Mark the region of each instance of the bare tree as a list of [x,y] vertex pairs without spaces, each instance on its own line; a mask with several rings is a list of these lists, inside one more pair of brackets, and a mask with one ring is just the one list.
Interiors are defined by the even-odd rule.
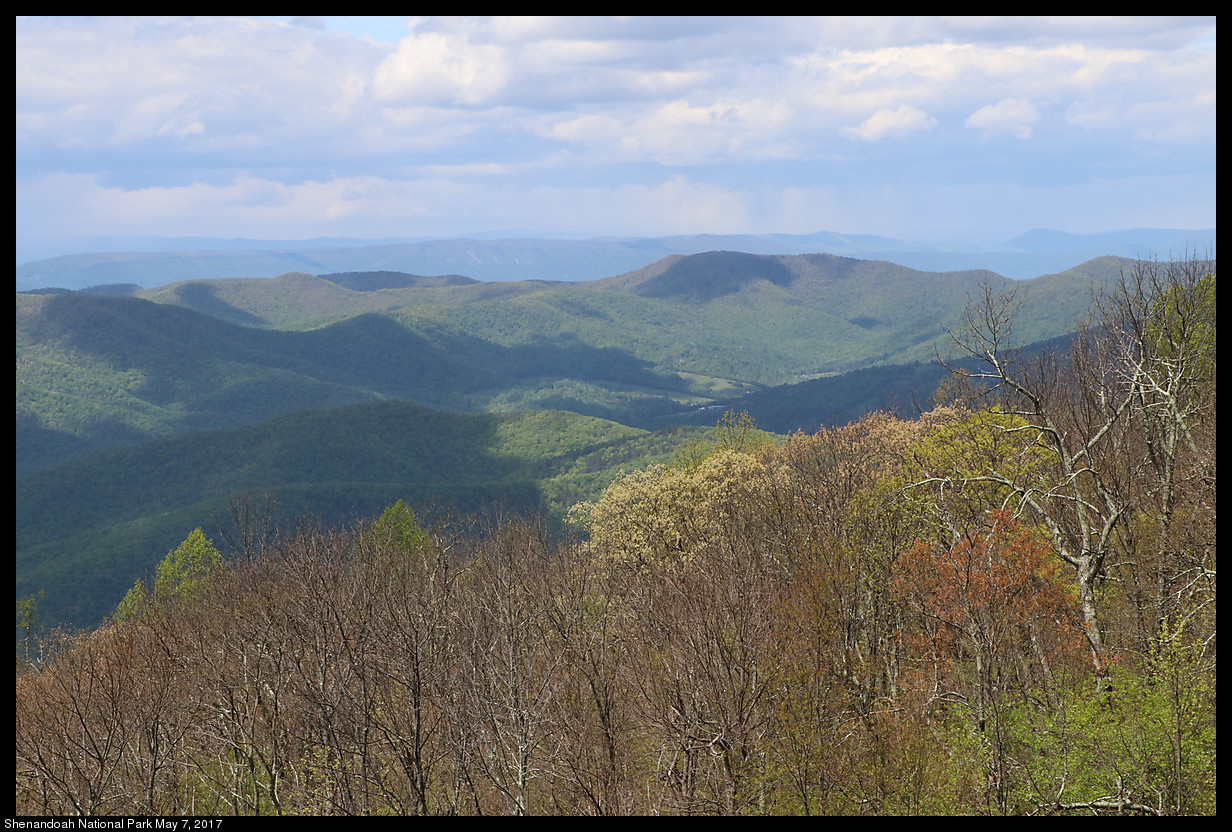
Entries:
[[273,492],[266,492],[258,505],[251,494],[232,494],[227,497],[225,519],[216,512],[211,514],[211,519],[224,546],[230,554],[249,562],[270,550],[277,537],[278,503]]
[[468,763],[499,795],[508,814],[524,815],[533,811],[534,783],[549,776],[560,738],[560,726],[553,716],[552,703],[558,695],[558,678],[562,671],[563,653],[552,639],[544,610],[552,595],[553,552],[544,527],[534,522],[505,521],[482,544],[477,558],[467,569],[459,603],[458,636],[462,645],[455,684],[459,719],[467,721],[459,734],[469,753]]
[[[976,365],[953,363],[949,369],[985,390],[991,404],[1009,416],[999,430],[1020,435],[1020,447],[1043,450],[1048,466],[1016,466],[1011,458],[967,476],[939,475],[928,482],[959,484],[989,483],[1009,490],[1015,510],[1046,526],[1058,556],[1073,569],[1092,659],[1100,679],[1107,673],[1108,657],[1097,591],[1112,569],[1133,560],[1131,538],[1139,532],[1136,516],[1151,503],[1166,528],[1174,519],[1184,456],[1210,470],[1198,484],[1214,508],[1214,456],[1204,457],[1197,435],[1199,425],[1214,418],[1214,264],[1192,258],[1177,262],[1137,261],[1111,288],[1097,295],[1090,318],[1081,326],[1068,351],[1024,357],[1013,340],[1016,292],[996,293],[986,283],[981,296],[968,305],[961,327],[950,334],[960,357],[975,359]],[[1200,562],[1187,571],[1191,588],[1205,576]],[[1176,589],[1164,589],[1161,596],[1175,597]]]
[[383,784],[385,801],[397,811],[421,815],[458,812],[456,791],[442,785],[448,778],[441,774],[449,757],[450,689],[457,672],[457,649],[453,632],[456,615],[454,586],[459,570],[450,560],[449,547],[436,538],[408,539],[380,526],[367,530],[360,538],[362,569],[370,573],[376,602],[376,640],[368,672],[373,676],[376,704],[368,718],[381,738],[387,767],[399,773],[400,790]]

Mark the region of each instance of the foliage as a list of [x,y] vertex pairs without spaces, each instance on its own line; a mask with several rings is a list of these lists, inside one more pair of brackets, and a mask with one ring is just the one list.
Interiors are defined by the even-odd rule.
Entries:
[[672,465],[676,468],[689,468],[697,466],[708,457],[718,452],[729,451],[744,454],[751,454],[774,441],[771,435],[758,428],[754,419],[746,412],[726,411],[719,420],[713,438],[702,439],[679,448],[673,456]]
[[369,533],[383,544],[403,552],[410,553],[429,544],[430,540],[427,531],[419,525],[412,510],[401,500],[387,507],[371,526]]
[[169,552],[157,566],[152,592],[140,578],[117,607],[113,619],[118,622],[136,620],[152,608],[166,608],[178,603],[189,603],[202,592],[215,574],[219,572],[223,564],[222,555],[198,526],[178,547]]
[[[22,812],[314,814],[605,813],[806,814],[1210,813],[1215,811],[1215,675],[1206,635],[1176,624],[1156,652],[1117,663],[1097,691],[1071,581],[1044,535],[1000,508],[984,514],[946,545],[920,537],[934,528],[883,485],[907,477],[931,442],[970,418],[944,412],[917,424],[878,413],[859,423],[741,451],[725,446],[686,466],[660,466],[617,480],[584,512],[591,535],[584,543],[555,540],[546,525],[500,516],[484,528],[424,527],[404,502],[389,504],[377,520],[350,533],[304,526],[260,557],[231,563],[211,581],[195,583],[206,541],[195,531],[159,573],[175,601],[156,617],[118,615],[110,627],[63,645],[42,672],[17,679],[17,807]],[[64,715],[78,720],[89,743],[70,743]]]
[[1202,665],[1192,644],[1180,634],[1141,663],[1125,663],[1112,668],[1110,688],[1098,696],[1071,688],[1060,688],[1061,697],[1045,709],[1030,700],[1018,704],[1012,716],[1018,745],[1016,753],[1022,770],[1015,784],[1017,805],[1038,813],[1101,813],[1161,815],[1215,814],[1216,808],[1216,707],[1213,669]]
[[724,447],[687,466],[655,466],[616,479],[595,503],[576,506],[573,513],[583,524],[595,549],[619,561],[640,564],[658,564],[688,559],[736,526],[756,521],[755,510],[769,498],[768,472],[764,463],[751,455]]

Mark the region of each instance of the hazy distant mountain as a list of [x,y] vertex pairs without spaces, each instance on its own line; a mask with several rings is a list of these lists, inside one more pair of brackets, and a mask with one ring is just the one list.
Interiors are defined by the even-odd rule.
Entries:
[[997,246],[995,250],[1007,252],[1027,252],[1099,250],[1123,256],[1141,257],[1154,255],[1164,259],[1170,256],[1181,257],[1187,251],[1202,253],[1208,248],[1214,246],[1215,229],[1192,230],[1162,229],[1140,229],[1081,235],[1050,229],[1036,229]]
[[[532,238],[465,238],[381,241],[326,238],[303,241],[280,241],[132,238],[98,242],[92,253],[72,254],[20,263],[16,269],[16,289],[22,291],[58,287],[75,290],[102,284],[136,284],[148,288],[184,280],[229,277],[272,277],[292,271],[312,274],[391,271],[419,275],[459,275],[482,281],[552,280],[583,281],[623,274],[644,267],[666,256],[722,250],[756,254],[797,254],[826,253],[888,262],[930,272],[987,269],[1018,280],[1059,272],[1099,256],[1180,256],[1186,251],[1214,252],[1215,230],[1136,229],[1098,234],[1078,235],[1046,230],[1033,231],[999,245],[985,248],[935,242],[912,242],[871,235],[847,235],[829,232],[801,235],[688,235],[654,238],[599,238],[583,240]],[[123,242],[133,243],[128,251],[115,250]]]

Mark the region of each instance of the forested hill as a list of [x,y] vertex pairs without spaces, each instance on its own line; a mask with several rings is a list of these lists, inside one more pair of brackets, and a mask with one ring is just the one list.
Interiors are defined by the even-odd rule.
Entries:
[[926,273],[889,264],[823,255],[767,256],[715,252],[671,258],[624,276],[578,284],[534,282],[491,283],[379,273],[179,282],[129,298],[80,293],[17,296],[17,471],[25,472],[109,447],[189,430],[244,424],[307,407],[329,407],[389,397],[452,410],[564,409],[643,427],[661,426],[671,414],[728,402],[752,391],[877,365],[926,361],[949,348],[946,332],[981,285],[1019,290],[1023,302],[1017,336],[1024,344],[1069,332],[1097,286],[1117,275],[1126,262],[1106,257],[1065,273],[1014,283],[986,272]]
[[594,498],[621,468],[670,459],[676,449],[705,435],[700,429],[686,427],[654,433],[558,410],[478,415],[438,411],[403,402],[384,401],[326,409],[302,410],[250,425],[188,433],[96,454],[16,479],[16,577],[18,597],[50,587],[43,611],[46,620],[93,627],[117,605],[125,590],[183,536],[183,529],[226,519],[228,497],[247,494],[257,501],[276,495],[278,522],[291,525],[307,516],[332,526],[378,515],[383,507],[399,499],[457,514],[481,513],[494,507],[562,516],[575,501]]
[[[925,272],[882,261],[861,260],[825,254],[793,255],[759,255],[719,251],[690,255],[674,255],[620,276],[581,282],[519,281],[480,283],[452,277],[401,276],[387,272],[321,276],[289,273],[274,279],[235,279],[178,282],[138,293],[141,297],[188,307],[250,325],[294,329],[308,328],[366,311],[406,312],[420,307],[436,318],[467,320],[460,308],[512,302],[516,310],[542,312],[549,318],[500,321],[512,336],[571,325],[580,332],[590,331],[584,316],[610,315],[613,325],[644,328],[646,316],[673,329],[682,324],[674,319],[740,306],[741,314],[753,321],[792,305],[827,316],[817,323],[888,328],[899,327],[927,319],[928,314],[959,309],[979,283],[987,279],[996,290],[1017,286],[1027,304],[1022,323],[1031,328],[1029,341],[1061,333],[1042,330],[1059,324],[1047,311],[1071,315],[1060,326],[1067,329],[1090,299],[1090,286],[1106,284],[1132,261],[1104,256],[1059,273],[1016,282],[985,270]],[[390,291],[347,293],[338,286],[362,289],[379,287]]]

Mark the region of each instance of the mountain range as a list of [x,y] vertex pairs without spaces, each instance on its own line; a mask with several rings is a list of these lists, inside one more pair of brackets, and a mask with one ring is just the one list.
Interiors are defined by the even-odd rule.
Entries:
[[585,281],[633,271],[669,255],[725,250],[756,254],[792,254],[825,253],[887,262],[928,271],[987,269],[1017,280],[1062,271],[1099,256],[1165,257],[1214,251],[1216,230],[1144,229],[1077,235],[1055,230],[1035,230],[991,247],[938,242],[910,242],[882,236],[820,232],[812,234],[717,235],[705,234],[650,238],[546,239],[526,236],[369,240],[334,238],[294,241],[235,239],[125,237],[80,239],[19,246],[16,279],[17,291],[55,287],[78,289],[100,284],[133,283],[148,289],[174,280],[232,277],[272,277],[292,271],[314,274],[386,270],[428,275],[459,274],[483,281],[550,280]]
[[764,429],[781,433],[845,422],[871,410],[925,408],[944,371],[931,359],[947,352],[967,301],[986,290],[1017,292],[1016,338],[1025,346],[1072,332],[1093,294],[1132,264],[1123,258],[1101,257],[1061,272],[1018,282],[986,270],[923,272],[892,263],[821,254],[779,255],[712,251],[671,255],[618,275],[590,281],[482,281],[454,274],[418,275],[386,270],[166,282],[144,290],[132,279],[103,290],[16,294],[17,596],[48,588],[48,620],[92,625],[106,615],[129,586],[197,525],[207,525],[235,494],[276,494],[286,518],[310,515],[332,523],[367,516],[398,499],[471,511],[494,504],[543,510],[559,519],[575,500],[592,498],[622,470],[670,459],[681,447],[703,439],[725,410],[747,410]]

